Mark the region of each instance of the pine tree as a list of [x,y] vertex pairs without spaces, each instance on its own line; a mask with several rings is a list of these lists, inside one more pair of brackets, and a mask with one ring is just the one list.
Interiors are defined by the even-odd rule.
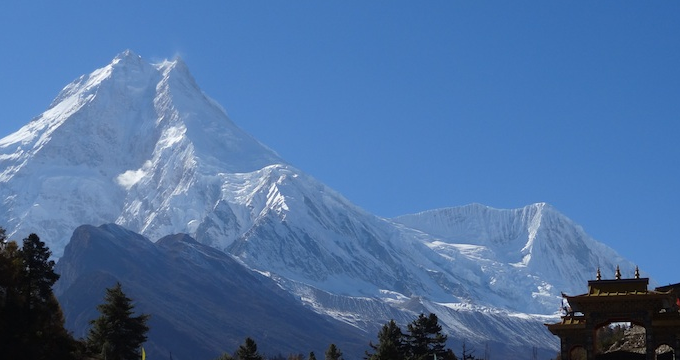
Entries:
[[24,300],[22,292],[22,264],[19,247],[14,241],[3,244],[0,253],[0,348],[5,356],[9,358],[20,358],[23,348],[27,346],[28,339],[25,339],[25,332],[24,328],[26,321],[22,318],[24,306]]
[[49,260],[51,253],[37,235],[33,234],[23,240],[23,248],[19,248],[15,241],[5,242],[5,231],[0,228],[0,346],[4,357],[11,358],[48,359],[68,359],[77,344],[64,328],[64,318],[59,304],[53,294],[52,287],[59,277],[53,270],[54,261]]
[[366,352],[366,360],[401,360],[405,359],[406,348],[404,341],[404,335],[399,327],[394,320],[391,320],[382,327],[378,334],[378,344],[369,343],[369,345],[375,352],[372,354]]
[[30,307],[37,305],[37,303],[44,303],[48,302],[52,294],[52,285],[59,279],[59,275],[54,272],[55,261],[49,260],[51,252],[36,234],[30,234],[28,238],[24,239],[21,251],[25,273],[24,278],[27,294],[27,306]]
[[445,346],[447,336],[442,333],[442,327],[438,323],[438,318],[433,312],[426,316],[420,313],[419,317],[407,326],[408,360],[428,360],[433,359],[435,354],[438,358],[442,358],[446,355]]
[[150,315],[143,314],[138,316],[133,316],[133,309],[132,300],[125,295],[119,282],[114,287],[106,289],[105,302],[97,307],[102,316],[90,322],[92,326],[87,336],[87,346],[92,354],[106,360],[127,360],[140,359],[140,347],[147,339],[146,334],[149,329],[146,323]]
[[325,360],[342,360],[342,352],[337,348],[335,344],[330,344],[328,349],[326,350],[325,355]]
[[[2,241],[0,244],[0,305],[5,306],[15,303],[19,303],[22,296],[21,291],[23,264],[19,247],[15,241],[6,242]],[[4,233],[4,229],[0,228],[0,231]],[[4,327],[0,327],[1,332]]]
[[256,342],[252,338],[248,337],[245,340],[244,344],[240,345],[236,353],[236,358],[239,360],[265,360],[258,352]]
[[308,360],[317,360],[315,355],[314,352],[310,352],[309,357],[308,355]]

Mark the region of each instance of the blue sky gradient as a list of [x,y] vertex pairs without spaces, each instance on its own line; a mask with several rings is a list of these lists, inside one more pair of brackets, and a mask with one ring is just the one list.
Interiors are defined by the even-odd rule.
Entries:
[[151,62],[180,54],[205,92],[225,107],[233,121],[294,165],[321,180],[366,210],[385,217],[475,202],[498,208],[514,208],[537,202],[547,202],[584,227],[585,231],[635,262],[661,284],[680,282],[676,261],[680,248],[680,146],[680,1],[432,1],[424,2],[390,1],[216,1],[193,4],[161,1],[72,2],[36,1],[0,3],[0,138],[8,135],[46,109],[59,90],[79,76],[109,63],[117,53],[129,48]]

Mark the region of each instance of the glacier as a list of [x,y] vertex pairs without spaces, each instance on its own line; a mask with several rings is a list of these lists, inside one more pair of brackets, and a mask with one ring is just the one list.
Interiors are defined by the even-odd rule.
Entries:
[[635,265],[602,243],[595,241],[578,225],[546,203],[531,204],[519,209],[496,209],[478,204],[439,209],[387,219],[366,212],[332,189],[292,165],[234,124],[220,105],[203,93],[180,58],[150,64],[130,50],[117,55],[111,63],[68,84],[45,111],[12,135],[0,139],[0,223],[13,239],[37,232],[58,258],[62,256],[74,230],[81,225],[114,223],[153,240],[184,232],[203,244],[227,253],[248,269],[267,276],[309,308],[371,334],[390,318],[405,323],[421,312],[436,311],[451,339],[482,347],[490,342],[507,353],[537,346],[547,353],[557,350],[557,341],[541,324],[555,320],[559,310],[561,293],[581,294],[597,268],[612,275],[617,265],[632,276]]

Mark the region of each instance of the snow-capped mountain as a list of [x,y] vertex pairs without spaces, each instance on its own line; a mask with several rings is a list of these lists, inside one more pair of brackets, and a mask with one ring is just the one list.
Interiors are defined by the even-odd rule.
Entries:
[[233,124],[222,108],[200,91],[181,59],[151,65],[129,50],[115,57],[109,65],[81,77],[65,87],[46,111],[15,133],[0,140],[0,181],[4,212],[1,219],[12,235],[35,231],[44,235],[56,256],[60,256],[74,228],[83,223],[101,224],[114,221],[157,238],[167,234],[197,227],[216,205],[212,200],[219,197],[225,175],[259,170],[268,165],[283,163],[279,157]]
[[180,59],[151,64],[127,50],[106,66],[67,85],[46,111],[15,133],[0,140],[0,224],[16,239],[35,231],[60,258],[75,228],[82,224],[115,223],[154,240],[170,234],[187,233],[201,243],[229,253],[243,265],[269,277],[311,309],[371,333],[391,317],[405,323],[422,311],[436,311],[452,338],[478,344],[493,343],[509,352],[536,346],[547,351],[557,350],[557,341],[541,324],[560,307],[560,292],[581,293],[598,266],[606,277],[617,265],[632,276],[634,266],[611,249],[593,240],[578,226],[547,204],[536,204],[513,210],[500,210],[478,205],[438,210],[391,219],[379,218],[357,207],[336,192],[292,166],[236,126],[217,103],[203,94]]
[[412,215],[398,217],[393,220],[429,234],[437,238],[436,246],[439,252],[445,252],[447,248],[454,248],[467,258],[480,264],[482,272],[480,285],[487,284],[505,296],[506,300],[515,298],[519,299],[524,295],[512,296],[518,285],[520,289],[533,288],[532,297],[547,301],[545,310],[536,312],[543,313],[555,304],[550,297],[542,298],[548,294],[554,294],[555,290],[574,293],[584,289],[586,282],[596,276],[592,270],[599,266],[613,279],[617,263],[630,278],[634,275],[634,265],[619,255],[612,249],[591,239],[582,228],[547,204],[539,203],[517,209],[507,210],[495,209],[478,204],[454,208],[434,210]]

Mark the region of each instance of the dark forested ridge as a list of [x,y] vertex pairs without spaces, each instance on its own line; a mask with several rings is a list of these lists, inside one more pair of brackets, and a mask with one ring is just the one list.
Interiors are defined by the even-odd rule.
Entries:
[[82,226],[75,230],[72,238],[55,270],[63,275],[54,288],[66,315],[66,327],[78,337],[84,337],[90,326],[89,321],[97,316],[96,306],[104,296],[104,289],[120,282],[141,312],[151,314],[148,324],[150,329],[145,347],[149,358],[169,358],[171,353],[174,360],[211,359],[223,353],[234,351],[245,337],[259,340],[261,352],[269,354],[306,352],[313,351],[321,355],[328,343],[335,342],[349,354],[361,355],[365,349],[366,334],[344,323],[327,319],[301,304],[269,278],[246,268],[225,253],[197,242],[189,236],[181,234],[164,237],[155,243],[137,234],[116,225]]

